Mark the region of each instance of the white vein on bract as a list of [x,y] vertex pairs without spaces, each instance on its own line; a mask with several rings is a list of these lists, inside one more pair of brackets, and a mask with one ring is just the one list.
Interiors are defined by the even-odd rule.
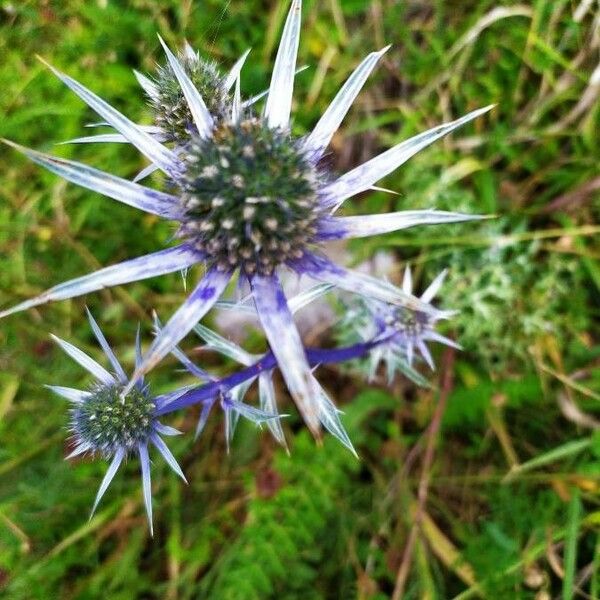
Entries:
[[347,80],[304,143],[304,149],[317,151],[319,156],[329,144],[335,133],[379,60],[391,46],[387,46],[379,52],[374,52],[367,56]]
[[307,271],[308,275],[313,278],[368,298],[372,298],[395,305],[408,307],[414,310],[420,310],[429,314],[439,314],[437,310],[413,295],[405,293],[402,289],[397,287],[386,281],[382,281],[369,275],[345,269],[322,258],[318,258],[318,264],[320,268]]
[[167,58],[175,76],[180,84],[182,92],[186,100],[200,137],[206,138],[210,137],[214,123],[213,119],[201,95],[175,56],[170,50],[159,35],[158,38],[166,54]]
[[334,218],[332,222],[332,228],[344,231],[343,239],[372,236],[397,231],[417,226],[432,225],[479,220],[489,218],[483,215],[474,215],[434,210],[417,210],[415,211],[401,211],[392,213],[339,217]]
[[242,413],[236,406],[239,405],[244,406],[242,400],[253,382],[255,378],[250,379],[236,386],[230,390],[230,397],[227,403],[222,403],[222,407],[225,412],[225,433],[227,449],[228,454],[230,451],[230,444],[233,438],[239,418]]
[[180,216],[176,197],[157,190],[153,190],[81,163],[49,155],[44,154],[3,139],[2,141],[27,156],[30,160],[72,183],[91,190],[138,209],[167,218],[176,219]]
[[146,76],[136,70],[133,70],[135,76],[139,84],[146,93],[155,101],[159,100],[160,96],[158,88],[156,84],[150,79]]
[[404,292],[408,294],[412,294],[412,273],[410,267],[411,266],[407,266],[404,272],[402,284],[402,288]]
[[116,373],[118,380],[122,383],[126,383],[127,377],[121,365],[102,332],[93,316],[86,306],[86,311],[90,325],[95,336],[101,347]]
[[[155,430],[160,434],[170,436],[175,436],[182,435],[182,432],[170,426],[161,423],[157,421],[155,424]],[[190,388],[194,386],[190,386]]]
[[106,385],[111,386],[116,384],[114,377],[105,369],[87,354],[68,342],[52,334],[51,333],[51,338],[74,360],[100,381]]
[[191,62],[194,62],[199,60],[199,53],[196,51],[194,49],[187,40],[184,40],[184,54],[187,59]]
[[358,455],[339,417],[340,412],[323,388],[312,374],[311,375],[315,388],[319,390],[319,419],[324,428],[328,431],[335,437],[358,458]]
[[255,363],[260,357],[249,353],[238,345],[199,323],[194,326],[194,332],[207,342],[209,348],[213,349],[241,364],[245,366],[249,366]]
[[133,182],[136,183],[144,179],[153,173],[160,169],[158,166],[152,163],[143,169],[134,177]]
[[118,133],[106,133],[104,134],[100,134],[89,136],[75,138],[58,143],[57,145],[77,144],[96,143],[130,143],[126,137]]
[[370,186],[369,190],[376,191],[387,193],[398,196],[400,195],[400,193],[396,191],[387,188],[376,186]]
[[301,11],[302,4],[301,0],[293,0],[284,28],[274,67],[265,109],[265,119],[270,128],[287,128],[289,124],[293,95],[295,70],[300,37]]
[[[259,404],[261,409],[270,414],[279,415],[274,387],[272,379],[273,371],[263,372],[259,373]],[[267,426],[277,441],[282,445],[287,448],[284,432],[279,419],[271,419],[267,421]]]
[[492,109],[496,105],[492,105],[473,111],[454,121],[440,125],[417,135],[399,144],[342,176],[321,190],[323,197],[329,199],[334,213],[346,199],[366,190],[372,185],[396,169],[420,151],[459,127],[478,117]]
[[231,120],[233,124],[237,124],[240,120],[242,112],[241,101],[241,96],[240,79],[239,74],[236,80],[234,96],[232,104],[232,109]]
[[223,86],[225,90],[229,91],[233,86],[240,75],[242,69],[248,56],[252,49],[247,49],[244,53],[236,62],[228,74],[223,81]]
[[151,482],[150,463],[147,446],[140,443],[138,446],[138,450],[141,468],[143,493],[144,501],[151,535],[153,538],[152,498],[151,497]]
[[40,295],[0,312],[0,319],[10,315],[51,301],[62,300],[79,296],[105,288],[141,280],[174,272],[193,265],[202,260],[202,255],[193,249],[184,244],[176,247],[160,251],[113,265],[75,279],[62,283],[47,290]]
[[[323,296],[336,287],[332,284],[322,283],[311,287],[307,290],[296,295],[288,299],[288,307],[293,315],[313,301]],[[256,309],[254,305],[250,305],[245,303],[248,298],[246,298],[241,301],[236,302],[226,301],[219,301],[214,307],[226,310],[234,310],[238,312],[242,312],[249,315],[256,316]]]
[[155,433],[150,436],[150,440],[157,449],[174,472],[187,484],[188,482],[177,461],[173,455],[170,450],[161,438]]
[[[121,134],[117,133],[107,133],[103,134],[100,134],[75,138],[62,142],[58,143],[58,145],[76,144],[101,143],[129,143],[129,140]],[[152,130],[145,130],[158,141],[163,142],[168,141],[167,137],[162,129],[153,127]]]
[[318,284],[305,291],[298,294],[288,300],[288,306],[292,314],[294,314],[315,300],[323,296],[334,289],[335,285],[324,283],[326,284]]
[[135,349],[135,367],[138,368],[141,363],[142,356],[141,339],[141,328],[139,322],[136,330]]
[[306,358],[301,338],[288,308],[279,303],[279,298],[283,293],[278,276],[267,277],[254,276],[251,281],[257,312],[274,355],[291,394],[310,430],[317,436],[319,432],[318,410],[315,404],[316,391],[310,378],[311,370]]
[[[155,339],[143,357],[142,364],[135,371],[129,383],[122,392],[122,396],[126,396],[139,378],[155,366],[177,344],[212,307],[231,279],[231,272],[221,272],[213,268],[205,276],[190,295],[177,310]],[[204,294],[211,290],[210,297],[206,298]]]
[[93,516],[100,501],[108,488],[114,477],[125,456],[125,451],[122,449],[118,449],[115,454],[98,490],[90,515],[90,521]]
[[146,156],[168,174],[177,164],[177,157],[173,152],[165,147],[98,96],[70,77],[57,70],[42,59],[40,59],[48,68],[97,113],[122,134]]
[[449,270],[445,269],[438,274],[425,291],[420,297],[423,302],[429,303],[435,296],[441,287],[447,275],[448,271]]
[[[203,381],[214,381],[217,379],[193,363],[181,349],[177,346],[171,349],[171,354],[192,374],[197,378]],[[154,334],[159,335],[162,330],[162,324],[155,310],[153,312]],[[140,368],[141,362],[141,358],[136,364],[136,368]],[[173,399],[179,396],[174,395]]]
[[[247,108],[254,105],[263,98],[267,96],[270,90],[264,90],[264,91],[257,94],[258,95],[253,96],[248,100],[242,102],[242,108]],[[309,65],[305,65],[295,70],[295,76],[309,69],[310,67]]]
[[90,392],[80,390],[72,388],[62,386],[48,385],[43,386],[60,396],[74,403],[80,403],[82,402],[91,395]]

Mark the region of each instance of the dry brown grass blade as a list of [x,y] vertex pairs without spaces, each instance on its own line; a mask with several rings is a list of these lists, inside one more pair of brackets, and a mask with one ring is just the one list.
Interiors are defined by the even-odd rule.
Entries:
[[553,200],[540,211],[542,213],[549,213],[565,209],[574,209],[591,200],[593,196],[593,194],[600,191],[600,175],[582,185],[559,196]]
[[424,536],[433,552],[444,565],[455,573],[463,582],[471,587],[478,588],[475,572],[471,565],[463,560],[456,546],[448,539],[430,516],[425,512],[422,516],[421,528]]
[[392,600],[401,600],[411,567],[413,553],[418,534],[422,524],[422,517],[425,512],[432,466],[434,458],[437,439],[449,395],[453,387],[454,376],[453,369],[456,351],[452,348],[447,348],[443,356],[442,362],[440,392],[439,399],[431,423],[424,455],[422,473],[418,489],[418,503],[414,515],[414,522],[411,528],[397,575]]

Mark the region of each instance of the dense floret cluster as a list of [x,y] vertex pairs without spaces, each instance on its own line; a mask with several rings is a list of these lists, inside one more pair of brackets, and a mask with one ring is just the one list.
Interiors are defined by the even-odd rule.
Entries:
[[185,174],[181,179],[181,200],[185,214],[179,234],[190,238],[197,249],[205,253],[224,271],[239,267],[247,274],[272,275],[276,267],[292,259],[302,258],[305,247],[315,238],[319,220],[325,213],[317,199],[318,172],[288,133],[266,127],[257,119],[248,119],[236,124],[221,124],[209,140],[193,140],[185,156]]
[[99,385],[93,388],[85,398],[72,409],[72,429],[77,438],[97,452],[108,455],[121,447],[131,450],[136,448],[138,444],[147,442],[153,430],[155,406],[154,402],[144,392],[134,388],[128,395],[121,398],[122,388],[116,385],[112,386]]

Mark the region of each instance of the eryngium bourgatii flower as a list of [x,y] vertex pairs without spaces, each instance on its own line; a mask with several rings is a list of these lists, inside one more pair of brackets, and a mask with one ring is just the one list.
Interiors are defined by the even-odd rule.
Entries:
[[[161,128],[168,140],[179,141],[190,137],[191,133],[195,133],[188,105],[178,80],[170,64],[157,67],[155,77],[145,87],[153,114],[153,121]],[[231,91],[236,82],[247,53],[238,62],[226,77],[222,76],[216,63],[200,59],[199,54],[186,44],[183,52],[179,54],[178,60],[184,71],[202,97],[206,99],[207,109],[215,119],[228,118],[232,95]]]
[[202,262],[208,271],[152,343],[124,392],[129,392],[137,380],[159,362],[213,306],[236,272],[250,284],[259,318],[292,395],[310,429],[317,435],[319,422],[315,401],[318,393],[278,275],[284,267],[357,294],[435,315],[432,307],[393,285],[336,265],[318,252],[327,241],[374,235],[420,225],[471,220],[478,216],[429,210],[342,217],[334,214],[348,198],[367,190],[422,149],[492,108],[482,108],[403,142],[338,178],[319,163],[325,150],[367,78],[387,48],[369,55],[351,75],[308,137],[297,139],[290,133],[290,117],[301,20],[301,0],[293,0],[283,32],[262,117],[256,119],[242,108],[238,76],[228,123],[216,120],[175,55],[165,46],[166,55],[187,102],[197,133],[188,146],[169,149],[75,80],[55,70],[56,75],[168,176],[172,183],[171,193],[159,192],[76,162],[45,155],[16,145],[26,156],[66,179],[147,212],[178,222],[179,245],[122,263],[57,286],[36,297],[1,313],[0,317],[50,301],[74,297],[104,288],[181,270]]
[[[390,381],[398,370],[421,383],[425,383],[417,372],[412,370],[415,354],[419,354],[431,369],[435,368],[434,361],[425,342],[434,341],[459,349],[460,345],[435,330],[438,321],[449,318],[457,313],[453,311],[422,311],[369,299],[365,299],[358,302],[346,312],[340,326],[342,333],[347,330],[359,335],[360,339],[367,341],[374,340],[382,340],[372,351],[367,360],[369,368],[369,376],[373,378],[380,363],[384,361]],[[420,297],[421,302],[430,306],[433,299],[442,285],[447,272],[443,271],[434,280]],[[402,288],[408,294],[412,294],[413,288],[411,269],[407,267],[404,274]]]
[[[69,458],[88,453],[112,460],[98,491],[92,510],[93,514],[121,464],[131,454],[137,454],[140,460],[144,500],[149,524],[152,533],[151,476],[150,471],[149,446],[154,446],[174,471],[185,481],[185,477],[173,455],[160,436],[176,435],[180,432],[159,422],[155,414],[157,403],[164,401],[166,397],[151,397],[142,377],[125,395],[123,391],[129,382],[126,374],[93,317],[88,311],[89,321],[96,337],[114,371],[110,373],[91,357],[71,344],[55,336],[51,336],[66,353],[94,376],[97,382],[86,391],[66,387],[49,385],[47,387],[72,403],[70,429],[75,447]],[[141,360],[139,333],[136,343],[137,362]],[[176,397],[177,392],[165,396]]]
[[[149,77],[135,70],[134,74],[138,82],[146,94],[152,113],[152,125],[137,125],[159,141],[169,144],[185,146],[198,133],[190,109],[171,65],[168,61],[165,65],[158,65],[154,74]],[[186,41],[184,47],[178,55],[178,61],[187,76],[201,95],[206,100],[207,108],[216,122],[229,120],[231,103],[233,96],[232,90],[251,50],[245,52],[226,75],[222,74],[216,62],[203,59]],[[104,133],[76,138],[63,143],[127,143],[128,139],[120,133]],[[140,181],[159,169],[154,162],[140,171],[133,181]],[[241,102],[242,109],[249,108],[269,93],[265,91]],[[92,127],[105,126],[106,122],[88,125]],[[296,71],[296,75],[307,68],[303,67]]]

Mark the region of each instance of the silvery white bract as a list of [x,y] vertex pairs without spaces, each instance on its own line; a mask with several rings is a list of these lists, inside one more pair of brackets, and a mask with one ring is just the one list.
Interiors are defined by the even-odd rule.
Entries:
[[329,142],[385,49],[371,54],[353,72],[309,135],[298,139],[290,133],[290,118],[301,21],[301,0],[293,0],[282,36],[262,116],[258,117],[242,104],[239,72],[226,118],[210,113],[207,100],[194,85],[178,58],[163,43],[170,67],[179,84],[192,122],[183,125],[191,136],[185,144],[165,145],[154,132],[141,128],[75,80],[54,69],[55,74],[170,179],[169,193],[158,191],[73,161],[53,157],[12,144],[35,162],[70,181],[134,207],[177,223],[178,245],[121,263],[53,287],[39,296],[1,313],[1,317],[51,301],[75,297],[104,288],[187,269],[196,264],[206,265],[206,274],[156,337],[122,393],[128,395],[138,381],[177,345],[216,303],[236,273],[251,289],[258,316],[289,390],[313,434],[318,435],[321,412],[318,405],[320,394],[280,281],[283,267],[359,295],[436,318],[437,312],[428,303],[387,282],[349,270],[328,260],[319,250],[329,241],[375,235],[415,226],[471,220],[479,216],[429,210],[343,217],[335,214],[346,200],[368,189],[430,144],[488,111],[491,107],[482,108],[403,142],[339,177],[328,171],[321,160]]
[[[244,396],[256,378],[251,378],[230,389],[216,387],[215,393],[202,402],[201,414],[197,425],[195,435],[196,439],[201,435],[213,406],[218,403],[225,414],[225,435],[228,450],[240,415],[260,426],[264,423],[268,424],[269,428],[279,443],[285,444],[285,440],[279,419],[284,416],[278,413],[274,395],[274,390],[272,380],[272,371],[261,373],[258,377],[260,388],[260,410],[243,403]],[[213,350],[232,359],[244,367],[249,367],[262,357],[249,353],[239,346],[200,324],[193,329],[206,343],[205,349]],[[203,383],[217,383],[219,379],[198,366],[186,356],[177,346],[170,351],[176,359],[184,366],[187,371]],[[156,336],[161,334],[162,326],[156,314],[154,320],[154,328]],[[270,402],[264,402],[264,392],[265,384],[273,394]],[[161,408],[166,411],[169,409],[169,402],[163,402]],[[178,393],[168,400],[176,400]]]
[[[161,423],[156,413],[157,408],[164,400],[163,396],[151,397],[142,377],[127,394],[122,394],[128,382],[125,372],[89,310],[88,315],[91,327],[114,372],[109,372],[91,357],[65,340],[52,336],[57,344],[73,359],[94,376],[96,383],[86,391],[68,387],[49,385],[49,389],[72,403],[70,423],[70,429],[75,447],[67,459],[87,453],[98,455],[111,460],[109,467],[97,493],[91,514],[93,514],[123,461],[131,454],[137,454],[140,460],[145,507],[151,532],[153,527],[152,518],[151,485],[149,446],[153,446],[162,456],[171,468],[185,481],[185,477],[172,453],[160,436],[179,435],[179,431]],[[139,332],[136,342],[137,365],[141,359]],[[175,397],[182,392],[173,392],[167,397]]]

